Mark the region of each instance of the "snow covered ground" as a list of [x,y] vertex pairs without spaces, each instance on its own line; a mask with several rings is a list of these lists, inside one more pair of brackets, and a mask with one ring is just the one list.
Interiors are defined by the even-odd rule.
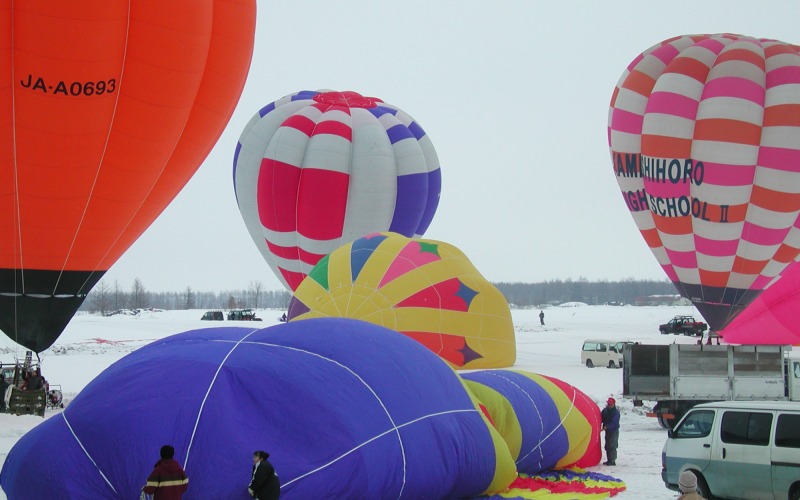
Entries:
[[[587,369],[580,362],[580,352],[583,341],[587,339],[627,340],[653,344],[694,343],[694,338],[659,334],[658,325],[679,314],[698,314],[693,306],[675,307],[592,306],[580,304],[568,304],[544,309],[546,326],[541,326],[538,318],[539,310],[512,310],[517,342],[517,362],[514,367],[558,378],[578,388],[593,399],[602,407],[609,396],[615,397],[622,414],[619,453],[616,467],[597,466],[590,470],[609,474],[626,482],[627,490],[615,498],[674,499],[677,494],[665,488],[660,478],[661,462],[660,456],[666,433],[655,420],[644,415],[648,408],[634,408],[631,402],[622,398],[622,370],[602,368]],[[43,374],[51,384],[60,384],[66,405],[96,376],[113,363],[139,347],[159,338],[189,330],[224,323],[200,321],[203,310],[144,312],[136,316],[119,315],[108,317],[80,314],[73,319],[57,342],[41,355]],[[41,422],[41,417],[0,414],[0,464],[21,436]],[[4,337],[0,342],[0,361],[7,363],[25,355],[14,343]],[[276,324],[282,311],[260,310],[257,315],[262,318],[264,327]],[[48,410],[44,418],[50,418],[61,410]],[[0,498],[6,498],[1,490]]]

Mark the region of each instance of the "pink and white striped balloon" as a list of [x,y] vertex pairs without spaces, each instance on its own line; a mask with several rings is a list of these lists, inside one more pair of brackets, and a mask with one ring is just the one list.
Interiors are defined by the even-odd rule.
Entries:
[[800,254],[800,48],[780,41],[730,34],[704,34],[675,37],[657,44],[636,57],[621,76],[611,100],[608,121],[608,137],[614,171],[624,199],[642,235],[666,273],[682,295],[693,301],[713,330],[721,329],[778,277],[782,270]]

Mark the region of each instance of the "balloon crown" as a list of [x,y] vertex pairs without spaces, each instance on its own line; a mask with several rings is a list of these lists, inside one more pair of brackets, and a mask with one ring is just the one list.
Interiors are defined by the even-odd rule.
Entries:
[[372,108],[377,107],[378,103],[382,103],[382,100],[374,97],[367,97],[352,91],[347,91],[341,92],[332,91],[320,93],[314,96],[313,100],[322,103],[343,106],[351,108]]

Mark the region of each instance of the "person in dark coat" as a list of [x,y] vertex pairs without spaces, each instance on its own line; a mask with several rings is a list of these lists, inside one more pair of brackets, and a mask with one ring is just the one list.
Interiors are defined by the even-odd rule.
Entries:
[[23,384],[22,390],[31,391],[39,390],[43,388],[42,378],[38,370],[33,370],[33,369],[29,371],[27,380]]
[[0,412],[6,412],[5,394],[9,386],[9,384],[5,379],[4,375],[0,373]]
[[160,453],[161,459],[155,464],[154,469],[147,479],[147,482],[143,489],[146,494],[153,495],[153,500],[180,500],[183,494],[188,488],[188,478],[184,471],[178,462],[173,459],[174,455],[174,448],[168,444],[161,447]]
[[248,488],[248,493],[254,498],[258,500],[277,500],[280,495],[280,482],[277,474],[273,466],[268,460],[269,454],[264,451],[259,450],[254,452],[253,459],[252,478]]
[[544,318],[545,315],[543,311],[541,309],[539,315],[541,325],[543,326],[545,325]]
[[601,412],[602,429],[605,433],[605,446],[607,461],[602,464],[607,465],[614,466],[617,456],[617,452],[620,424],[620,414],[615,405],[615,398],[609,397],[607,401],[607,405]]

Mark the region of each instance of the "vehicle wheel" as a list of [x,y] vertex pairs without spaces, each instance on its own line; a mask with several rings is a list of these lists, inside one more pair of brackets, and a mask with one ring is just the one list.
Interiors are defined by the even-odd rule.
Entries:
[[586,364],[587,368],[592,368],[594,367],[593,363],[591,359],[587,359]]
[[612,368],[610,369],[616,368],[615,362],[613,361],[609,361],[608,368]]
[[790,492],[789,496],[789,500],[800,500],[800,488],[796,488],[795,490]]
[[669,425],[668,420],[663,417],[659,415],[657,418],[658,422],[661,427],[665,429],[669,429],[671,428]]
[[710,491],[708,486],[702,475],[695,474],[697,477],[697,486],[696,493],[703,498],[707,500],[714,500],[715,498]]

